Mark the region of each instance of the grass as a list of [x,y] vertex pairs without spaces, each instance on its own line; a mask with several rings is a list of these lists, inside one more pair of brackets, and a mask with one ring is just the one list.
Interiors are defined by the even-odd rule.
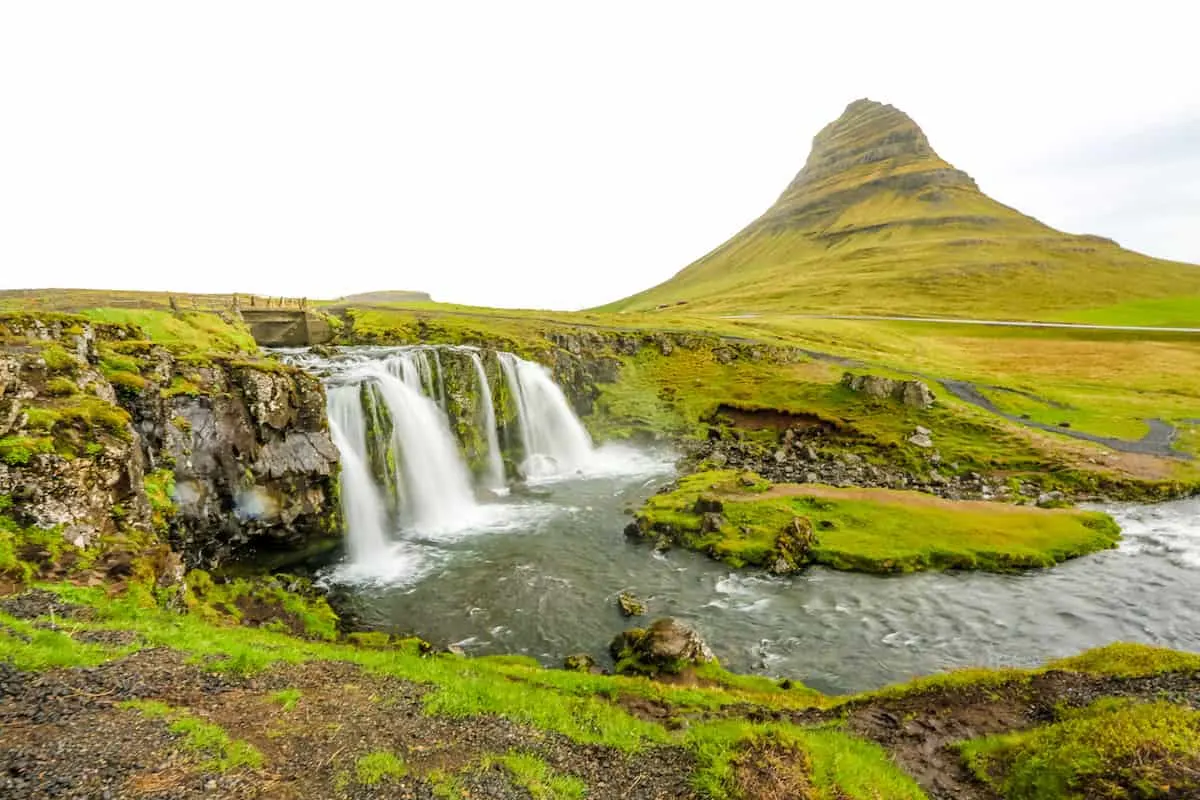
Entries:
[[[118,658],[140,647],[168,647],[188,654],[208,670],[255,674],[278,664],[322,660],[350,662],[369,672],[427,685],[425,713],[463,718],[489,713],[584,743],[614,747],[627,752],[667,743],[684,747],[696,759],[695,788],[705,796],[719,798],[744,797],[754,772],[739,773],[739,766],[765,759],[788,780],[803,780],[813,796],[830,800],[924,797],[878,746],[856,739],[837,727],[805,727],[781,723],[752,722],[738,715],[765,708],[774,711],[828,706],[834,701],[802,687],[787,689],[763,677],[729,675],[713,665],[697,670],[698,686],[672,686],[647,680],[542,669],[530,659],[519,657],[472,658],[430,655],[410,641],[370,647],[302,639],[264,628],[240,628],[211,623],[193,613],[181,615],[159,607],[150,593],[136,590],[114,598],[98,587],[47,584],[67,602],[83,603],[95,609],[89,617],[58,620],[62,630],[50,630],[0,614],[0,658],[26,670],[91,665]],[[159,702],[137,700],[131,707],[152,718],[163,718],[213,772],[261,764],[256,751],[211,723]],[[1116,645],[1048,666],[1118,674],[1191,670],[1199,657],[1133,645]],[[964,670],[858,696],[837,699],[841,704],[956,687],[1000,686],[1026,680],[1044,670]],[[585,789],[574,778],[555,773],[530,753],[516,752],[497,761],[536,797],[579,797]],[[623,695],[640,695],[666,705],[691,724],[678,731],[632,716],[615,701]],[[370,753],[346,777],[393,778],[404,765],[394,754]],[[78,643],[67,634],[79,630],[129,630],[137,634],[136,644],[118,648]],[[288,687],[268,695],[285,712],[303,701],[300,691]],[[440,797],[453,797],[458,781],[442,775]]]
[[1101,307],[1061,314],[1060,321],[1095,324],[1137,326],[1200,327],[1200,294],[1129,301]]
[[[1116,545],[1120,531],[1108,515],[1092,512],[1024,508],[1001,504],[948,501],[912,492],[780,485],[767,490],[757,476],[749,478],[732,471],[699,472],[682,479],[674,490],[651,497],[636,516],[645,535],[661,534],[685,547],[702,552],[737,567],[750,565],[770,567],[784,558],[789,569],[812,563],[839,569],[873,572],[909,572],[928,569],[981,569],[998,571],[1051,566],[1067,559]],[[798,517],[803,531],[811,530],[816,538],[805,554],[795,541]],[[705,509],[722,514],[719,529],[705,529],[702,513]]]
[[806,728],[782,723],[753,723],[740,719],[728,719],[696,726],[687,732],[686,743],[698,761],[693,787],[703,796],[721,800],[756,797],[755,787],[745,785],[746,779],[739,775],[739,762],[773,769],[779,782],[771,787],[777,791],[791,789],[790,793],[771,796],[809,797],[821,800],[875,800],[882,797],[891,800],[924,800],[925,796],[915,782],[896,767],[878,745],[851,737],[835,727]]
[[262,754],[250,744],[242,740],[232,739],[226,731],[219,726],[158,701],[150,700],[136,700],[120,703],[119,707],[136,711],[151,719],[164,719],[169,722],[168,731],[182,737],[182,745],[185,749],[193,751],[204,759],[200,765],[201,769],[222,774],[243,767],[254,769],[261,768],[263,761]]
[[528,791],[533,800],[581,800],[586,797],[587,787],[583,781],[573,776],[558,773],[551,769],[545,761],[531,754],[514,751],[500,757],[495,760],[510,773],[517,784]]
[[281,706],[283,712],[290,712],[297,706],[302,697],[302,693],[299,689],[293,688],[288,688],[272,693],[271,700]]
[[1184,797],[1200,789],[1197,768],[1200,764],[1200,712],[1164,701],[1145,703],[1127,699],[1105,698],[1085,708],[1064,711],[1057,722],[1027,730],[968,742],[959,747],[964,760],[976,776],[996,789],[1008,800],[1119,798]]
[[375,786],[387,780],[403,778],[408,772],[407,767],[403,761],[393,753],[385,751],[375,751],[356,759],[354,769],[355,777],[358,783],[368,786]]
[[1049,669],[1073,671],[1124,678],[1138,678],[1172,672],[1200,672],[1200,654],[1191,653],[1164,648],[1124,643],[1116,643],[1067,658],[1054,661],[1047,665]]
[[89,320],[124,325],[134,325],[141,329],[149,339],[159,344],[172,345],[195,352],[254,353],[259,349],[245,325],[227,322],[214,313],[190,311],[174,312],[154,309],[98,308],[84,308],[80,313]]

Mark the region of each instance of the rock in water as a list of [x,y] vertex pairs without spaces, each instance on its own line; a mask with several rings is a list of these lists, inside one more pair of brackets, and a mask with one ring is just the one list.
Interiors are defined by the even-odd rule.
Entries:
[[632,629],[619,634],[610,645],[610,651],[616,661],[616,672],[626,674],[656,675],[661,673],[676,674],[689,666],[715,662],[716,658],[706,643],[692,627],[672,618],[664,618],[656,621],[647,629]]
[[628,592],[621,592],[618,597],[617,602],[622,615],[626,617],[639,616],[645,614],[646,610],[645,604],[635,596]]

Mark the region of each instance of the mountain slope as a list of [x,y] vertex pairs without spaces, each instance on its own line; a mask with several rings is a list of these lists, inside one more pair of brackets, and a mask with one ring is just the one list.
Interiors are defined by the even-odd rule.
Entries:
[[816,136],[807,162],[776,202],[760,217],[715,250],[656,287],[608,306],[605,310],[640,310],[687,300],[690,310],[866,313],[1046,319],[1146,298],[1194,298],[1195,318],[1200,322],[1200,267],[1156,259],[1129,251],[1104,238],[1064,234],[987,197],[969,176],[941,159],[913,120],[894,107],[860,99]]

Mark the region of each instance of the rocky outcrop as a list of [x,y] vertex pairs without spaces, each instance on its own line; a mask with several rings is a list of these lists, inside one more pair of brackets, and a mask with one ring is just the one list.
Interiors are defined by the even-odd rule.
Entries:
[[316,378],[273,361],[174,351],[144,341],[136,327],[91,324],[77,318],[40,318],[0,315],[0,511],[21,527],[59,531],[68,543],[84,549],[102,538],[136,531],[169,542],[189,566],[211,566],[276,548],[301,548],[339,533],[335,501],[338,459],[325,423],[323,390]]
[[317,379],[298,370],[214,364],[194,371],[202,392],[161,399],[151,413],[137,418],[138,426],[148,430],[147,441],[161,441],[161,449],[148,455],[161,462],[173,464],[176,511],[172,527],[172,541],[193,565],[211,565],[264,550],[301,549],[315,539],[330,538],[338,532],[334,500],[338,455],[327,430],[323,390]]
[[[951,499],[986,499],[1007,497],[1015,493],[1007,481],[964,470],[957,464],[944,462],[935,445],[935,433],[928,428],[916,427],[907,440],[921,455],[915,458],[899,449],[870,445],[870,459],[860,454],[864,446],[853,430],[837,431],[825,427],[800,424],[781,432],[777,444],[769,446],[714,428],[708,440],[697,445],[689,457],[694,463],[753,472],[774,483],[816,483],[842,487],[853,486],[918,490]],[[1023,496],[1036,497],[1040,490],[1032,486],[1019,492]]]
[[689,667],[717,661],[709,647],[695,630],[686,624],[672,618],[664,618],[656,621],[647,629],[631,629],[619,634],[610,645],[610,652],[616,662],[615,671],[619,674],[657,675],[661,673],[676,674]]
[[891,399],[913,408],[926,409],[934,405],[936,397],[928,385],[918,380],[900,380],[869,374],[858,374],[846,372],[841,379],[841,385],[849,390],[863,394],[875,399]]

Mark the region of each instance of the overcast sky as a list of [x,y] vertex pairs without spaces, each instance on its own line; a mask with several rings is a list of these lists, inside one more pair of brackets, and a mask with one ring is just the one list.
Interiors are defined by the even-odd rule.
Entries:
[[660,282],[731,235],[770,204],[804,162],[813,135],[859,96],[890,103],[914,116],[942,156],[971,174],[990,195],[1065,230],[1102,234],[1153,255],[1200,263],[1200,89],[1195,58],[1196,12],[1190,3],[1007,2],[999,4],[614,2],[221,2],[41,2],[0,2],[0,288],[75,286],[330,297],[376,289],[423,288],[439,300],[501,306],[578,308],[610,301]]

